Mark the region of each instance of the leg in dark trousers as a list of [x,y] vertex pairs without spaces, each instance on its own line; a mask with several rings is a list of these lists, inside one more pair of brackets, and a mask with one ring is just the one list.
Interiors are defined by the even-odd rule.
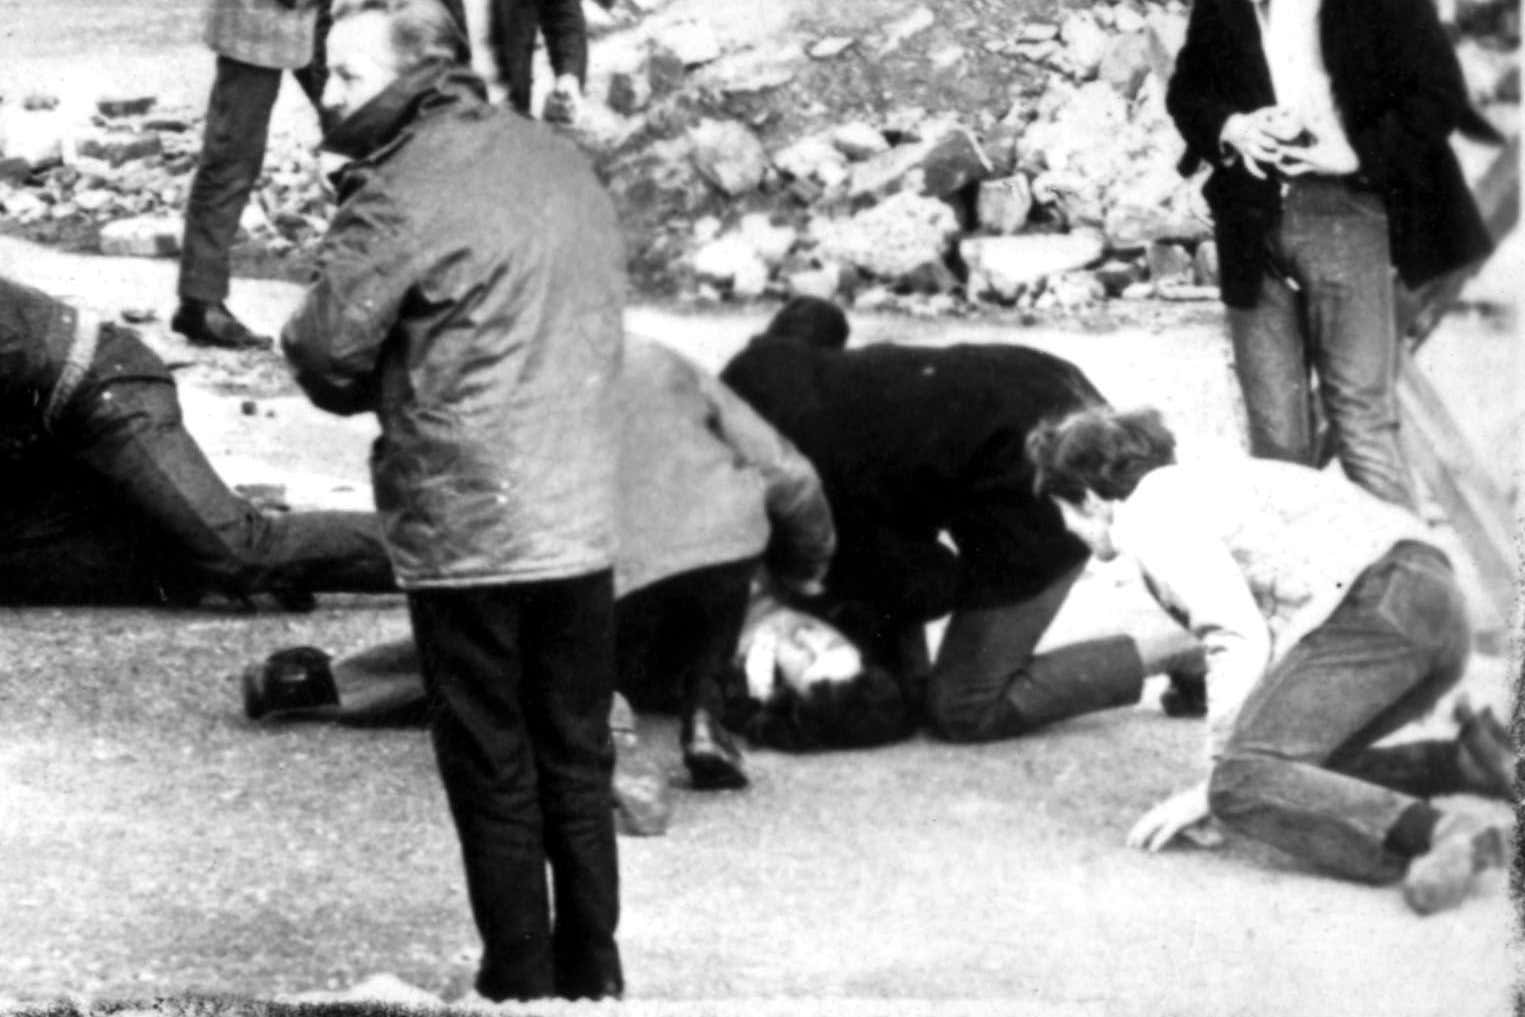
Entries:
[[219,55],[209,103],[201,153],[188,198],[178,289],[180,299],[213,305],[223,303],[229,292],[231,252],[242,214],[261,171],[265,153],[270,116],[279,91],[282,71],[248,64]]
[[691,570],[622,597],[617,608],[618,630],[616,639],[620,689],[636,704],[648,708],[678,708],[683,721],[682,742],[685,762],[695,789],[738,788],[747,784],[740,752],[723,726],[722,678],[734,655],[749,601],[751,582],[759,564],[755,558]]
[[1017,736],[1048,723],[1089,712],[1138,701],[1146,669],[1134,641],[1123,635],[1069,645],[1036,657],[1033,651],[1085,567],[1081,562],[1032,598],[1011,604],[956,611],[948,624],[934,665],[927,695],[928,720],[940,735],[953,741],[984,741]]
[[184,427],[173,380],[159,357],[133,336],[108,330],[103,332],[96,360],[64,414],[56,434],[60,450],[99,478],[111,504],[119,511],[148,522],[177,561],[208,588],[241,596],[260,591],[324,591],[387,592],[396,588],[375,517],[371,513],[344,512],[265,513],[230,492]]
[[538,0],[492,0],[490,8],[490,45],[510,106],[525,116],[531,115],[533,61],[539,24]]
[[[444,785],[461,842],[469,895],[485,949],[476,989],[490,999],[617,996],[623,986],[615,935],[618,918],[618,873],[611,790],[614,753],[607,720],[613,687],[613,618],[611,578],[607,572],[585,577],[498,587],[412,591],[408,600],[431,706],[433,739]],[[545,866],[550,863],[556,916],[553,929]]]

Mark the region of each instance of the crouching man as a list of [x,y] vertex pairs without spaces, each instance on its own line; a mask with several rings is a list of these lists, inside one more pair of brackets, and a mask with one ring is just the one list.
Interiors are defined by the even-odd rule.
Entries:
[[192,607],[208,594],[242,600],[269,593],[287,607],[309,607],[313,591],[387,592],[396,588],[374,519],[369,513],[336,512],[267,513],[229,490],[183,425],[174,379],[163,361],[132,332],[19,283],[0,278],[0,490],[0,604],[164,604]]
[[624,983],[616,940],[619,898],[615,833],[609,807],[614,754],[607,720],[613,691],[614,388],[621,345],[622,254],[612,205],[583,158],[552,131],[486,103],[484,84],[456,62],[457,27],[439,0],[337,0],[328,42],[331,75],[323,99],[336,118],[326,147],[353,160],[338,178],[339,209],[318,254],[316,281],[283,333],[283,348],[312,401],[335,413],[375,412],[382,428],[371,459],[374,489],[388,551],[406,594],[430,704],[434,748],[462,847],[469,898],[485,946],[475,990],[488,1000],[620,996]]
[[1124,414],[1094,407],[1039,427],[1028,442],[1039,492],[1053,499],[1068,528],[1102,559],[1125,554],[1137,560],[1152,594],[1183,617],[1207,647],[1209,778],[1150,809],[1129,834],[1129,843],[1155,851],[1211,814],[1227,826],[1333,874],[1374,884],[1403,879],[1405,899],[1420,914],[1459,904],[1483,869],[1504,864],[1506,837],[1501,827],[1429,804],[1429,797],[1463,792],[1512,799],[1515,751],[1492,714],[1458,706],[1456,739],[1373,745],[1426,712],[1463,677],[1471,639],[1462,596],[1446,556],[1432,544],[1421,520],[1340,478],[1299,465],[1248,458],[1198,465],[1174,464],[1174,438],[1153,411]]

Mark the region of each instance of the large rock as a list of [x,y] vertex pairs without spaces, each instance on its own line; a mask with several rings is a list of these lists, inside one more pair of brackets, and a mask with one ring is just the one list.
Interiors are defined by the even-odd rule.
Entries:
[[1066,47],[1065,54],[1077,76],[1083,80],[1095,77],[1108,46],[1109,36],[1089,12],[1079,11],[1069,14],[1060,27],[1060,36]]
[[1145,258],[1150,278],[1157,284],[1182,283],[1194,283],[1194,266],[1192,254],[1183,246],[1167,242],[1157,241],[1149,244],[1146,250]]
[[738,225],[740,235],[770,269],[777,268],[790,253],[798,239],[796,231],[792,227],[774,224],[766,213],[750,213],[742,217]]
[[49,215],[49,205],[31,190],[19,189],[6,193],[0,194],[0,207],[6,218],[23,225],[41,220]]
[[67,123],[59,113],[52,110],[32,111],[0,104],[0,155],[25,161],[29,168],[35,169],[58,163],[63,160],[68,134]]
[[1033,199],[1030,183],[1024,175],[1018,174],[1007,178],[984,181],[980,184],[976,209],[976,215],[979,225],[984,229],[997,234],[1012,234],[1020,231],[1027,223],[1033,204]]
[[612,111],[623,116],[632,116],[642,111],[650,104],[653,90],[648,75],[637,72],[616,72],[611,75],[608,86],[606,102]]
[[819,227],[817,256],[823,260],[847,264],[885,280],[902,280],[930,262],[941,263],[959,227],[953,209],[941,201],[908,192],[901,192],[845,221],[830,222]]
[[1152,43],[1147,33],[1139,32],[1115,35],[1108,45],[1098,68],[1098,77],[1112,86],[1122,95],[1130,99],[1135,96],[1152,68]]
[[1101,256],[1103,247],[1100,237],[1083,233],[967,238],[959,244],[959,253],[969,270],[968,291],[971,296],[992,296],[1004,302],[1014,301],[1025,291],[1047,277],[1081,269]]
[[147,257],[173,256],[179,252],[183,223],[177,218],[159,215],[145,215],[115,221],[104,226],[100,233],[101,253],[110,256],[124,256]]
[[866,122],[858,121],[841,125],[832,131],[831,142],[846,158],[856,161],[867,159],[889,151],[890,145],[882,132]]
[[724,287],[732,286],[738,278],[747,279],[754,278],[760,269],[766,279],[767,266],[749,241],[739,233],[728,233],[699,247],[693,257],[693,267],[700,280]]
[[828,180],[840,180],[845,173],[847,158],[826,136],[812,135],[801,139],[774,154],[772,158],[773,164],[782,172],[796,179],[824,182]]
[[677,22],[663,29],[660,39],[661,45],[671,52],[685,68],[693,68],[712,62],[722,55],[722,47],[719,38],[712,27],[707,22],[694,19]]
[[109,131],[97,135],[81,138],[78,143],[78,154],[82,157],[98,159],[116,168],[130,161],[161,154],[163,149],[161,140],[156,132]]
[[759,186],[768,168],[768,158],[758,138],[738,121],[705,120],[689,132],[693,165],[704,178],[728,196],[737,196],[751,192]]
[[849,197],[881,197],[902,189],[936,197],[944,197],[992,175],[994,168],[975,138],[966,128],[941,123],[933,126],[922,140],[902,145],[853,166],[849,186]]
[[[854,199],[867,198],[882,198],[905,187],[909,176],[919,169],[931,146],[929,142],[916,142],[897,146],[852,166],[848,189],[849,196]],[[919,178],[914,189],[920,190]]]

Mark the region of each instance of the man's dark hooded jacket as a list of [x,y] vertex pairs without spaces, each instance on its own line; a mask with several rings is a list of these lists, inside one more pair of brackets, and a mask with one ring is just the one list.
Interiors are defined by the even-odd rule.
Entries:
[[[1104,401],[1076,366],[1041,351],[1015,346],[962,346],[935,348],[883,345],[842,351],[848,328],[840,310],[826,302],[799,297],[725,367],[721,378],[802,451],[820,473],[838,528],[838,552],[827,582],[832,595],[897,608],[902,615],[932,618],[956,608],[986,607],[1027,599],[1086,558],[1085,548],[1067,533],[1053,504],[1035,496],[1024,447],[1028,433],[1044,418]],[[957,557],[937,542],[943,530],[957,543]]]
[[[1456,55],[1440,24],[1431,0],[1322,0],[1318,35],[1344,131],[1361,161],[1356,183],[1380,194],[1387,210],[1392,258],[1404,283],[1413,287],[1489,254],[1492,244],[1448,140],[1453,131],[1496,140],[1498,134],[1471,109]],[[1167,107],[1188,147],[1181,169],[1190,174],[1205,160],[1214,170],[1203,191],[1213,212],[1220,256],[1222,297],[1230,307],[1253,307],[1265,264],[1265,239],[1280,211],[1280,184],[1274,173],[1268,181],[1252,177],[1239,161],[1227,161],[1218,141],[1225,121],[1234,113],[1248,113],[1276,102],[1253,0],[1194,0],[1187,33],[1167,94]]]
[[371,456],[376,503],[399,582],[406,588],[496,585],[575,577],[608,568],[612,560],[616,444],[614,388],[623,337],[623,256],[613,206],[587,161],[570,142],[543,126],[487,103],[482,83],[468,71],[445,63],[427,63],[394,83],[328,134],[326,147],[357,158],[341,177],[339,209],[318,253],[317,281],[284,331],[283,344],[299,382],[318,406],[339,413],[376,412],[382,431]]

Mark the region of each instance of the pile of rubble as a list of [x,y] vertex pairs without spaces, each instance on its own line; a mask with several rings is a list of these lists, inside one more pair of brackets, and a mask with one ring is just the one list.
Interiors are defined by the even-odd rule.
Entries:
[[[157,110],[154,96],[103,97],[87,123],[70,119],[49,96],[28,96],[18,104],[0,104],[0,219],[41,240],[73,238],[106,254],[149,257],[177,255],[183,232],[183,214],[202,131],[200,114]],[[311,248],[324,229],[333,207],[320,182],[312,147],[282,133],[270,138],[264,172],[239,224],[243,240],[276,259]]]
[[[1164,108],[1165,85],[1187,24],[1183,0],[1105,0],[1045,21],[1026,16],[982,17],[965,3],[919,8],[863,37],[806,34],[730,49],[702,19],[665,16],[662,0],[631,0],[597,31],[592,92],[572,133],[594,156],[625,218],[636,284],[651,291],[714,301],[810,293],[872,308],[943,314],[982,304],[1068,311],[1107,299],[1210,298],[1216,295],[1217,257],[1198,179],[1182,179],[1175,168],[1182,146]],[[75,130],[42,101],[0,107],[0,219],[46,237],[51,224],[88,225],[106,254],[174,254],[200,127],[197,118],[156,114],[147,98],[102,100],[92,123]],[[332,209],[309,144],[273,137],[265,172],[241,226],[250,245],[298,271]],[[1466,33],[1457,50],[1478,104],[1518,102],[1518,11],[1499,0],[1456,0],[1446,15]],[[978,76],[1001,101],[993,104],[932,94],[926,108],[890,105],[938,75],[946,82]],[[853,102],[842,89],[871,69],[882,70],[882,93]]]

